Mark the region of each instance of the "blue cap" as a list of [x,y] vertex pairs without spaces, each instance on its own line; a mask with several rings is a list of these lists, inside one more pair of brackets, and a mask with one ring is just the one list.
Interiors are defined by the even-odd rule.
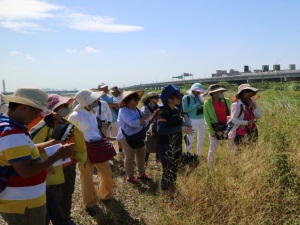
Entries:
[[200,83],[195,83],[191,86],[190,91],[203,92],[201,93],[205,92],[205,90],[202,84]]
[[167,85],[166,88],[165,86],[160,95],[160,97],[161,99],[163,104],[165,105],[166,104],[169,97],[171,96],[176,92],[180,92],[180,89],[179,88],[172,84],[169,84],[171,85]]

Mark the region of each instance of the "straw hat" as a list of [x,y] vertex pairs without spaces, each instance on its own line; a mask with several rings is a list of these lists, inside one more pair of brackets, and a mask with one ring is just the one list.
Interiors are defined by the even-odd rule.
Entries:
[[125,91],[123,92],[123,96],[120,102],[120,107],[124,106],[124,100],[129,97],[129,96],[134,94],[136,93],[140,96],[138,97],[142,97],[144,93],[144,91],[142,90],[139,90],[135,91]]
[[224,88],[220,85],[218,84],[213,84],[208,87],[208,92],[207,90],[208,95],[209,95],[216,92],[220,91],[224,91],[224,92],[229,90]]
[[87,90],[80,90],[75,96],[75,98],[78,103],[75,107],[74,110],[82,109],[83,108],[88,105],[89,105],[94,102],[94,101],[98,99],[103,95],[103,91],[94,92]]
[[142,102],[145,103],[148,99],[152,97],[157,97],[155,96],[159,97],[159,93],[158,95],[156,92],[150,92],[146,94],[145,97],[142,98]]
[[53,111],[61,105],[66,104],[71,104],[74,100],[73,98],[69,98],[61,96],[57,94],[50,94],[48,97],[47,108],[48,110]]
[[46,107],[47,106],[48,94],[43,91],[38,89],[26,88],[20,88],[16,90],[13,95],[5,96],[4,97],[4,98],[6,102],[11,102],[18,103],[36,108],[43,110],[47,110]]

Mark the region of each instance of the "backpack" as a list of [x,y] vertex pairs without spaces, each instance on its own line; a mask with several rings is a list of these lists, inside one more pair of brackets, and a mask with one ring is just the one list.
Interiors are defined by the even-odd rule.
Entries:
[[[148,129],[146,133],[146,137],[144,141],[145,143],[146,151],[150,153],[155,153],[157,148],[157,142],[158,134],[156,128],[157,122],[156,124],[156,119],[154,116],[153,120],[155,120],[150,124]],[[158,113],[159,110],[163,110],[164,112],[168,113],[168,111],[163,109],[160,109],[160,108],[154,113]]]

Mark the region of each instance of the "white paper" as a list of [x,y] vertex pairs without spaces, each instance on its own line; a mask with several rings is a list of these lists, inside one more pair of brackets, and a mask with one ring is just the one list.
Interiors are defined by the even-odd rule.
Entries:
[[[51,156],[63,145],[59,143],[59,144],[54,145],[47,147],[44,149],[46,153],[49,156]],[[64,160],[62,159],[57,160],[52,166],[56,167],[57,166],[70,162],[71,162],[71,159],[69,158],[65,158]]]

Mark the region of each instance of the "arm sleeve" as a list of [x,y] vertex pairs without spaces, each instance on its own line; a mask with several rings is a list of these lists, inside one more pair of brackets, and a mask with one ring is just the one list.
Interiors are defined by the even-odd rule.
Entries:
[[157,124],[157,131],[159,135],[165,135],[175,133],[181,132],[182,130],[181,126],[169,128],[166,127],[167,123],[166,121],[158,121]]
[[79,128],[75,126],[74,129],[74,143],[75,143],[73,152],[74,156],[74,157],[77,161],[81,163],[85,163],[87,160],[87,153],[85,141],[83,134],[79,129]]
[[207,127],[208,131],[211,136],[215,135],[215,131],[213,130],[212,125],[211,117],[209,115],[209,103],[207,100],[204,104],[204,117],[205,123]]
[[256,106],[256,109],[254,110],[253,111],[254,114],[256,119],[260,119],[262,116],[262,112],[255,101],[253,101]]
[[[236,102],[234,102],[231,106],[231,122],[236,125],[242,126],[246,126],[248,123],[248,121],[246,120],[241,119],[241,117],[245,114],[240,112],[241,110],[241,104],[239,104]],[[240,117],[238,116],[241,115]]]
[[108,122],[112,122],[112,114],[108,104],[104,101],[103,101],[100,103],[104,105],[101,105],[105,107],[105,112],[106,118]]
[[130,113],[131,112],[123,109],[125,108],[121,108],[119,111],[118,118],[118,125],[122,125],[121,124],[120,122],[122,121],[131,127],[136,128],[138,128],[140,125],[140,119],[132,119],[132,114]]
[[74,124],[74,125],[78,126],[79,120],[78,122],[78,118],[73,112],[70,116],[69,114],[68,120]]

